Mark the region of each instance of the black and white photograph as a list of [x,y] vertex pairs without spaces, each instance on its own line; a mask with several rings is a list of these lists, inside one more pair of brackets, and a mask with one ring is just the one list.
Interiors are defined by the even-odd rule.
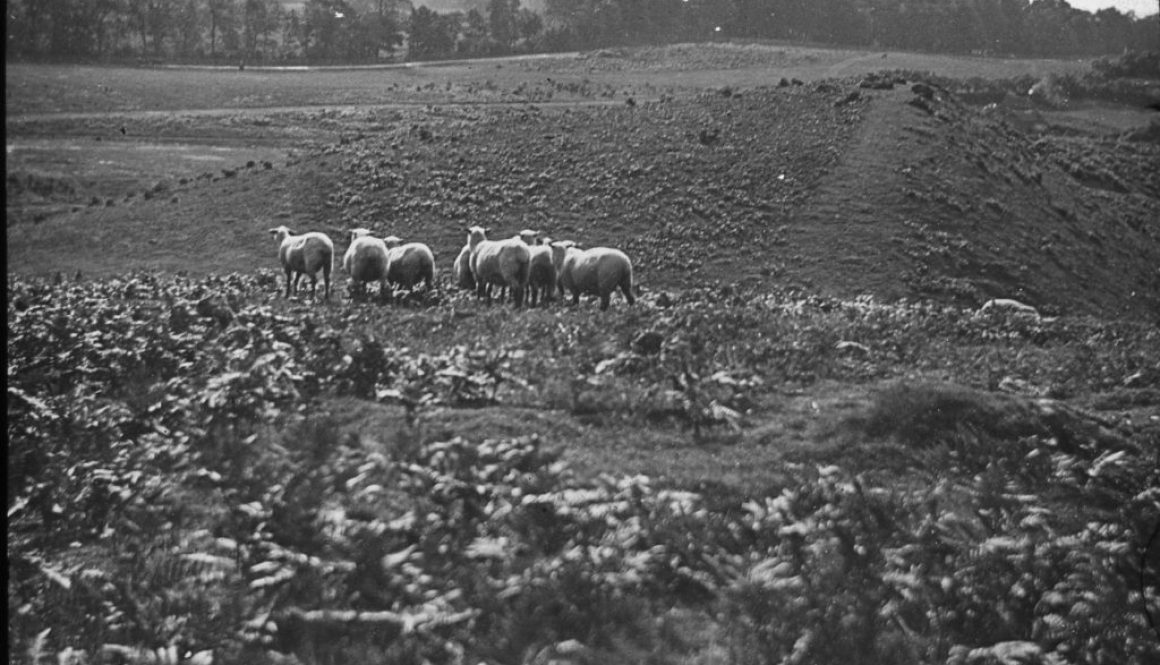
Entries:
[[1153,665],[1160,662],[1160,3],[1156,0],[8,0],[6,10],[7,482],[8,660],[13,665]]

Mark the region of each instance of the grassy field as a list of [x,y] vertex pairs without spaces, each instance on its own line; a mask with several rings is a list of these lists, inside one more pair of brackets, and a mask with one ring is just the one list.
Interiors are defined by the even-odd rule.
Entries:
[[[1160,332],[1160,187],[1157,144],[1125,139],[1150,118],[1142,109],[1088,102],[1041,109],[1022,99],[986,111],[963,103],[950,82],[922,89],[919,69],[950,77],[1003,78],[1081,72],[1085,63],[1002,60],[715,43],[403,68],[286,71],[7,66],[9,648],[12,662],[371,663],[983,663],[1025,654],[1035,662],[1152,663],[1160,653],[1149,619],[1160,615]],[[623,248],[634,258],[639,302],[516,310],[452,289],[448,273],[468,225],[480,223],[502,236],[530,226],[554,237]],[[359,300],[339,273],[329,302],[285,297],[269,227],[325,230],[342,253],[355,225],[431,244],[441,275],[436,291]],[[1020,298],[1039,314],[979,309],[990,297]]]
[[856,76],[883,69],[925,70],[941,76],[1003,78],[1086,71],[1086,61],[990,59],[922,54],[873,52],[755,44],[746,46],[701,44],[461,63],[369,68],[331,68],[307,71],[267,69],[134,68],[39,65],[6,65],[6,116],[10,118],[47,113],[137,112],[141,111],[445,102],[516,101],[634,95],[642,98],[727,85],[749,86],[775,83],[780,76],[812,81],[838,76]]

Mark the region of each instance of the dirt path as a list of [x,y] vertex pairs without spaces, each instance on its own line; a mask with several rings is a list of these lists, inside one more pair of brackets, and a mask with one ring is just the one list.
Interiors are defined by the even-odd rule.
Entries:
[[[904,103],[913,95],[903,87],[892,91],[863,92],[871,99],[858,138],[850,147],[837,167],[822,181],[795,223],[786,252],[788,256],[798,257],[798,264],[790,267],[808,284],[836,283],[842,292],[849,294],[872,292],[889,297],[901,297],[904,293],[895,269],[901,258],[890,250],[874,252],[867,249],[888,247],[882,239],[892,237],[908,204],[901,194],[901,169],[914,142],[904,127],[921,119],[908,118],[916,111]],[[882,210],[904,211],[884,220]]]

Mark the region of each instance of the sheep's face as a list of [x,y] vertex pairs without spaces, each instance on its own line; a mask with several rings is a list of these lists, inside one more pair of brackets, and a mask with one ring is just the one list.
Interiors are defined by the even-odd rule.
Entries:
[[269,233],[274,236],[276,240],[280,243],[292,234],[289,228],[284,225],[269,229]]
[[557,242],[551,242],[549,245],[551,252],[553,264],[558,268],[563,264],[569,245],[567,241],[559,241]]
[[521,240],[526,244],[531,245],[535,244],[539,235],[537,231],[527,229],[520,231],[516,238]]
[[486,232],[484,228],[479,226],[474,226],[468,229],[468,244],[473,246],[482,241],[486,240]]
[[399,247],[403,243],[402,238],[392,235],[384,238],[383,239],[384,244],[389,248]]
[[352,242],[357,239],[361,237],[373,235],[371,231],[365,228],[357,228],[350,231],[350,239]]

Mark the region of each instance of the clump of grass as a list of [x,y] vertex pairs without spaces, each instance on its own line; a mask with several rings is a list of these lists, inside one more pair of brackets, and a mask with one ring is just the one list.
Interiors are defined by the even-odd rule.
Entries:
[[1025,402],[992,393],[987,393],[952,384],[898,382],[879,392],[867,412],[851,419],[848,424],[861,429],[868,437],[876,439],[893,439],[910,446],[931,446],[968,433],[993,439],[1011,439],[1044,432],[1044,426]]

